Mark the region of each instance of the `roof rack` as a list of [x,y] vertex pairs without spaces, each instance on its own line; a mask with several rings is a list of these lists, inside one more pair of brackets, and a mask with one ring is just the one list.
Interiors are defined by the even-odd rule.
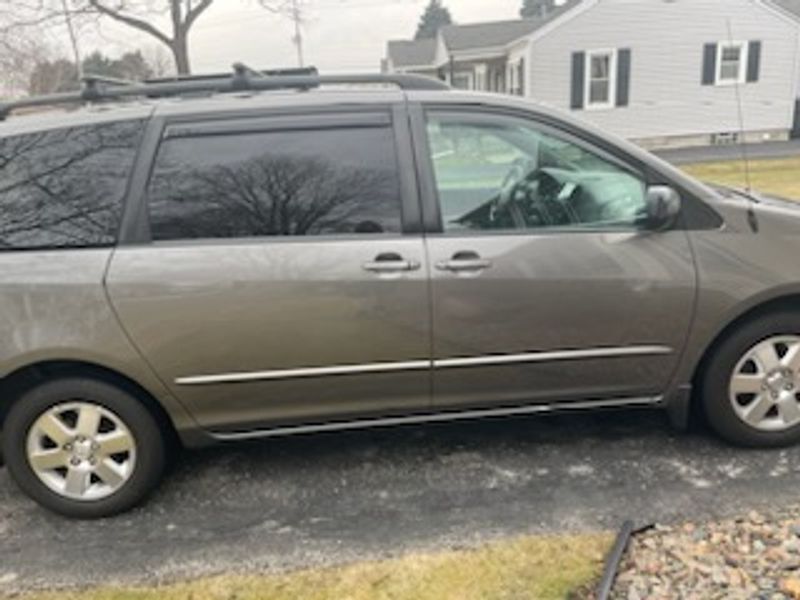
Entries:
[[121,86],[138,85],[137,81],[104,76],[102,75],[87,73],[81,79],[81,83],[85,86],[108,85]]
[[173,82],[173,83],[180,82],[194,81],[229,80],[233,75],[242,74],[252,77],[277,77],[300,76],[318,76],[319,74],[317,67],[291,68],[285,69],[263,70],[259,71],[251,68],[243,63],[235,63],[233,66],[233,73],[229,72],[214,74],[192,75],[179,75],[146,79],[143,83],[150,84]]
[[306,70],[306,74],[282,74],[288,71],[255,71],[240,63],[236,63],[232,75],[193,76],[139,83],[94,76],[85,76],[81,91],[33,97],[0,104],[0,121],[4,120],[12,113],[20,109],[91,103],[139,97],[148,98],[160,98],[200,94],[231,93],[249,91],[265,91],[287,89],[306,90],[324,85],[348,85],[381,84],[394,85],[403,90],[450,90],[449,86],[438,80],[423,76],[403,74],[374,74],[320,75],[314,70]]

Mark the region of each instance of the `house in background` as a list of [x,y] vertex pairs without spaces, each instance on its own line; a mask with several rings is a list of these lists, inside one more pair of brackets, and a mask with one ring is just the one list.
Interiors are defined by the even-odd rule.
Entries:
[[[772,0],[773,3],[789,15],[800,21],[800,0]],[[798,84],[798,88],[795,100],[795,109],[793,129],[791,134],[793,138],[800,138],[800,82]],[[797,62],[797,80],[800,81],[800,56]]]
[[526,95],[528,36],[538,29],[543,27],[577,4],[580,0],[570,0],[543,19],[522,19],[462,25],[449,25],[440,29],[435,39],[412,41],[401,40],[388,42],[385,67],[389,72],[421,74],[440,78],[456,88]]
[[651,148],[729,143],[740,140],[742,131],[746,141],[783,140],[800,128],[795,122],[800,76],[800,0],[587,0],[567,2],[546,18],[442,27],[436,39],[423,42],[389,42],[386,66],[391,71],[434,75],[460,88],[522,95],[576,114],[592,123]]

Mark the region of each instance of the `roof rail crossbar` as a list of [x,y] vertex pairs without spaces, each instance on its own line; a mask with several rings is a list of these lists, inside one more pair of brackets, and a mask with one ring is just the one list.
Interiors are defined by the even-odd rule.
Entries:
[[[269,77],[302,75],[307,76],[313,76],[320,75],[316,67],[292,68],[265,70],[260,71],[251,68],[241,63],[237,63],[233,65],[234,73],[239,69],[249,72],[254,76],[269,76]],[[143,82],[148,84],[169,82],[202,81],[213,81],[227,80],[231,78],[231,72],[224,73],[195,75],[177,75],[147,79]]]
[[132,80],[110,77],[102,75],[87,73],[81,79],[82,84],[85,86],[99,85],[120,86],[124,86],[137,85],[139,82]]
[[325,85],[350,85],[381,84],[394,85],[403,90],[449,90],[449,86],[439,80],[417,75],[400,74],[306,75],[269,76],[254,72],[243,65],[236,65],[233,76],[224,79],[216,78],[205,79],[201,77],[175,81],[166,80],[152,83],[129,83],[108,85],[99,79],[91,79],[80,92],[63,93],[23,99],[0,104],[0,120],[4,120],[11,113],[21,109],[87,103],[138,97],[149,98],[158,98],[206,93],[228,93],[248,91],[266,91],[286,89],[305,90]]

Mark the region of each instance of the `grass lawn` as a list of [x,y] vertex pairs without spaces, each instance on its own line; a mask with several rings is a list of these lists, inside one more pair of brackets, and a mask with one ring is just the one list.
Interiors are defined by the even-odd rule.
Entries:
[[[800,157],[792,158],[757,160],[750,163],[750,176],[752,188],[761,192],[793,199],[800,200]],[[704,181],[742,188],[746,187],[745,171],[742,160],[726,162],[704,163],[681,167],[692,175]]]
[[83,591],[20,595],[17,600],[235,600],[429,600],[479,600],[511,599],[552,600],[568,598],[570,593],[594,581],[601,574],[604,557],[612,542],[612,535],[586,535],[527,537],[490,544],[481,549],[412,555],[384,561],[369,562],[334,568],[313,569],[282,575],[223,576],[151,588],[124,588],[106,587]]

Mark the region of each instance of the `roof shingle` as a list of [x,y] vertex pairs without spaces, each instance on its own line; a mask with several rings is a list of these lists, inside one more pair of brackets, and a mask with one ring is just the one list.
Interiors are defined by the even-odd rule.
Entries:
[[800,0],[768,0],[773,4],[796,16],[800,19]]
[[421,40],[394,40],[388,42],[388,55],[395,67],[402,67],[426,65],[433,63],[436,51],[436,39],[425,39]]
[[[449,25],[442,28],[441,32],[448,50],[455,51],[502,47],[541,28],[579,4],[583,0],[568,0],[545,17],[458,25]],[[436,39],[413,41],[389,41],[388,46],[388,56],[396,66],[415,66],[431,64],[435,58],[436,48]],[[786,2],[800,0],[781,0]]]

